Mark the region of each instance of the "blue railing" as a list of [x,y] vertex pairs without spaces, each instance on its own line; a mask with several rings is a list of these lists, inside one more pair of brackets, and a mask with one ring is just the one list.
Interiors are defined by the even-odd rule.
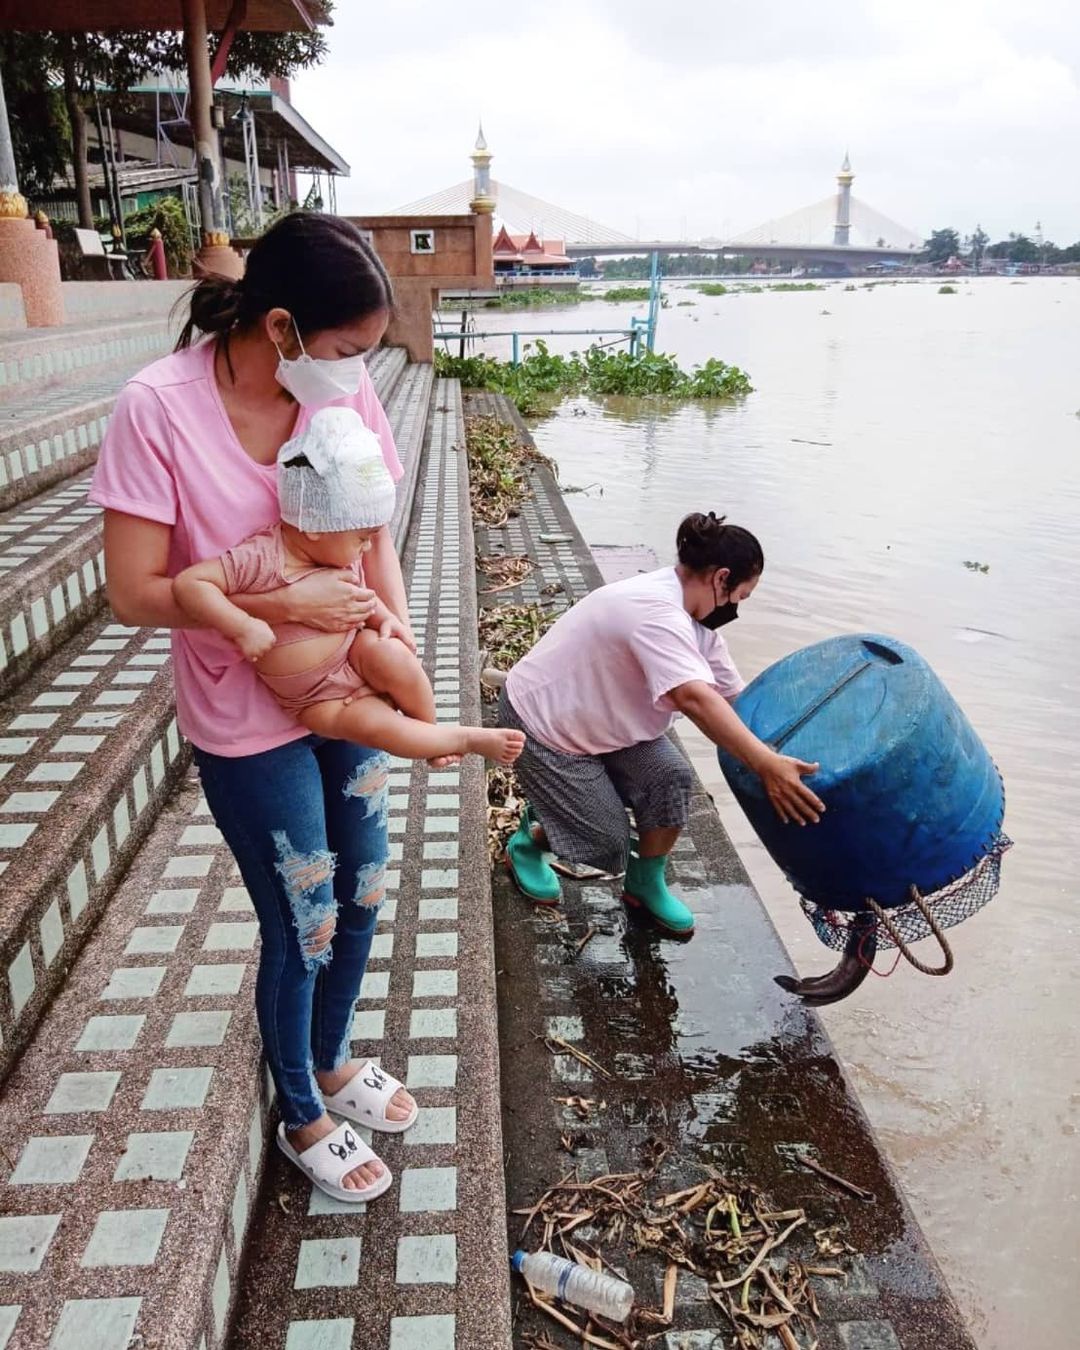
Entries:
[[476,330],[463,327],[456,329],[435,327],[433,333],[434,340],[448,343],[454,339],[461,344],[463,355],[465,342],[481,339],[510,337],[511,341],[511,365],[519,365],[521,357],[521,337],[579,336],[613,336],[627,339],[630,354],[635,357],[643,348],[651,353],[654,349],[657,325],[661,304],[661,283],[658,252],[651,255],[649,299],[647,317],[632,316],[628,325],[619,327],[551,329]]

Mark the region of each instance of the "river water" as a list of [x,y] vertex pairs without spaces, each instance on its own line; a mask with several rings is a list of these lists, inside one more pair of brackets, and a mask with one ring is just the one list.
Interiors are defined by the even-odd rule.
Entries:
[[[871,980],[846,1004],[822,1010],[827,1027],[983,1350],[1074,1350],[1080,1342],[1080,969],[1075,875],[1080,857],[1080,278],[959,280],[953,296],[929,282],[707,297],[671,283],[656,345],[688,366],[714,355],[747,369],[756,391],[739,405],[658,407],[639,401],[569,401],[535,427],[537,443],[558,462],[574,515],[589,544],[648,544],[666,564],[679,518],[689,510],[717,510],[758,533],[768,561],[762,584],[726,636],[746,678],[793,649],[838,633],[873,630],[900,637],[923,653],[965,709],[1002,769],[1008,796],[1006,827],[1016,846],[1004,861],[1002,893],[952,935],[957,970],[947,979],[929,979],[902,965],[889,979]],[[801,973],[818,973],[833,963],[726,790],[710,746],[695,734],[685,737],[723,819]],[[476,315],[482,328],[611,327],[643,308],[598,302],[556,312]],[[551,349],[567,351],[589,339],[550,338]],[[483,346],[505,357],[510,345],[500,337]]]

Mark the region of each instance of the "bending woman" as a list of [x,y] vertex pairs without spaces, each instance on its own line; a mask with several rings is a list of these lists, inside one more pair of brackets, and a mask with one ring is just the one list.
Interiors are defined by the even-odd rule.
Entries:
[[[192,741],[207,803],[238,864],[258,918],[262,940],[255,995],[259,1023],[282,1114],[278,1144],[322,1190],[350,1202],[370,1199],[390,1186],[390,1171],[358,1139],[354,1125],[398,1133],[416,1122],[417,1105],[395,1078],[349,1053],[352,1018],[382,901],[387,854],[387,756],[377,751],[312,734],[280,706],[233,643],[214,631],[195,628],[173,599],[172,578],[188,566],[219,555],[280,519],[276,486],[278,452],[319,407],[332,403],[354,409],[379,439],[383,458],[396,482],[402,475],[391,432],[366,370],[363,354],[379,345],[391,314],[392,290],[382,265],[355,228],[341,218],[298,212],[279,221],[251,250],[242,282],[207,276],[190,295],[190,315],[175,353],[136,374],[121,393],[102,450],[90,498],[105,508],[105,553],[109,600],[122,623],[173,628],[173,665],[180,730]],[[373,534],[361,586],[354,569],[323,569],[280,589],[235,598],[249,614],[270,624],[295,623],[339,634],[365,625],[380,603],[391,613],[386,633],[412,644],[400,566],[386,527]]]
[[[500,724],[525,731],[527,740],[516,770],[528,802],[506,857],[518,887],[534,903],[557,904],[562,893],[558,878],[544,857],[544,851],[615,874],[626,872],[624,901],[645,909],[662,928],[685,937],[693,931],[693,914],[665,885],[666,860],[687,821],[693,776],[688,762],[666,735],[678,713],[686,714],[711,741],[729,751],[760,775],[776,811],[784,822],[815,823],[825,806],[801,779],[819,767],[772,751],[743,724],[729,704],[744,686],[717,629],[737,617],[739,603],[752,595],[765,565],[761,546],[751,533],[710,513],[687,516],[677,532],[678,564],[599,588],[565,613],[509,674],[500,702]],[[633,812],[638,838],[632,839],[626,808]]]

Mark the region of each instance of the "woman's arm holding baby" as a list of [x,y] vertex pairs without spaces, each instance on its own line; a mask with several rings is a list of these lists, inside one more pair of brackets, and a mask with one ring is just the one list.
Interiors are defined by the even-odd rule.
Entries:
[[274,632],[268,623],[247,613],[228,597],[225,571],[220,561],[211,560],[194,565],[180,573],[172,582],[175,603],[200,626],[212,628],[234,642],[246,659],[255,661],[273,647],[276,640]]
[[[200,623],[175,600],[170,568],[172,526],[109,509],[105,510],[104,539],[109,602],[118,621],[138,627],[197,628]],[[239,609],[268,623],[302,622],[329,632],[344,632],[367,624],[376,605],[375,593],[359,585],[350,570],[320,569],[312,575],[271,592],[237,595],[234,602]]]

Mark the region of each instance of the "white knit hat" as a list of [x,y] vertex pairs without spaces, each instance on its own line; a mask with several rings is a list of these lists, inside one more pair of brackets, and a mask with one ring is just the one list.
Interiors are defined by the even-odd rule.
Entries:
[[384,461],[380,441],[352,408],[330,406],[316,411],[305,429],[283,445],[278,456],[278,491],[282,520],[308,533],[328,533],[377,528],[389,523],[395,507],[395,485]]

